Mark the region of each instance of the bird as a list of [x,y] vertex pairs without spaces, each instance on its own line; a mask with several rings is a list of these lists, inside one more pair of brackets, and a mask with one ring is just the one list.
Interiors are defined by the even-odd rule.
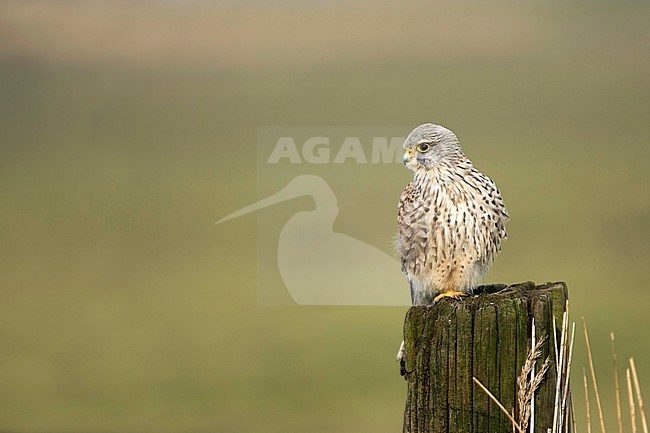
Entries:
[[401,194],[398,209],[398,233],[396,243],[396,251],[409,284],[412,305],[430,305],[446,297],[458,299],[471,293],[479,284],[500,251],[502,243],[507,237],[505,226],[509,215],[498,188],[490,178],[477,169],[463,151],[455,134],[450,130],[440,125],[426,123],[415,128],[405,140],[403,162],[415,174]]

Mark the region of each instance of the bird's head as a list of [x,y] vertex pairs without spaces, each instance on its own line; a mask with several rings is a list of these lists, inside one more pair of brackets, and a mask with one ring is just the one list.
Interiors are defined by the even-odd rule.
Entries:
[[452,164],[457,161],[466,159],[463,153],[456,136],[453,132],[443,126],[427,123],[416,127],[409,135],[406,139],[403,146],[405,150],[403,161],[407,168],[413,171],[421,169],[429,169],[440,164]]

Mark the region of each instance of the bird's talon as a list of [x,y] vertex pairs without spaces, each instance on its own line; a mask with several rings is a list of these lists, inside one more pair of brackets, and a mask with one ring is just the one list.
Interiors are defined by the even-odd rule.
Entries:
[[463,297],[468,296],[468,294],[464,292],[452,291],[447,291],[449,292],[444,292],[438,295],[434,298],[434,303],[436,303],[442,299],[447,297],[459,300]]

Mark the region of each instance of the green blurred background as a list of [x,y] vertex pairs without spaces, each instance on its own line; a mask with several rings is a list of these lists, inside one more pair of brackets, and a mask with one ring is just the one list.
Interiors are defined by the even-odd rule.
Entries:
[[[619,357],[635,356],[642,384],[650,398],[649,290],[650,158],[650,4],[646,2],[409,2],[323,1],[278,3],[199,1],[20,1],[0,2],[0,430],[22,432],[400,432],[405,391],[394,356],[399,343],[405,307],[258,307],[255,286],[255,214],[218,227],[215,220],[256,200],[256,127],[263,125],[410,125],[431,121],[447,125],[459,135],[468,156],[498,183],[511,213],[509,239],[487,281],[502,282],[565,280],[570,285],[573,319],[587,318],[609,427],[615,430],[609,332],[616,332]],[[393,235],[396,200],[410,173],[396,164],[393,177],[378,178],[376,199],[387,211],[369,225],[353,179],[341,179],[340,212],[336,227],[386,251]],[[579,426],[585,424],[581,377],[574,378]],[[306,199],[282,204],[287,216],[310,205]],[[574,371],[585,365],[584,342],[577,340]]]

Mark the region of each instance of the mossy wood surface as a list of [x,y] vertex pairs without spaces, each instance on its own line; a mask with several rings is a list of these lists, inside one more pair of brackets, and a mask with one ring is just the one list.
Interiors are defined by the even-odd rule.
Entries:
[[537,339],[547,336],[537,367],[550,355],[551,365],[535,396],[535,433],[545,433],[552,424],[556,376],[553,344],[553,316],[556,320],[558,345],[563,313],[568,295],[565,283],[549,283],[539,286],[529,282],[510,286],[501,285],[483,286],[478,290],[481,294],[460,300],[444,299],[433,306],[418,306],[409,308],[404,325],[404,337],[406,346],[405,375],[408,387],[403,430],[409,433],[512,433],[512,424],[493,401],[471,380],[474,375],[496,396],[507,410],[516,409],[516,381],[531,346],[531,325],[534,317]]

